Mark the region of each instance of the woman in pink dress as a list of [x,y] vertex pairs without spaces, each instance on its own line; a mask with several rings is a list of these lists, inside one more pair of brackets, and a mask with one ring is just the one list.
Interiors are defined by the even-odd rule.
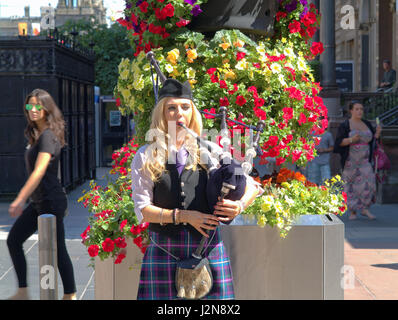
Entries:
[[335,152],[340,153],[341,157],[341,162],[343,170],[342,177],[345,183],[344,190],[347,194],[347,205],[351,214],[349,220],[356,220],[358,212],[372,220],[376,218],[369,212],[369,207],[375,202],[376,196],[376,185],[375,174],[371,162],[373,154],[373,145],[374,139],[380,139],[381,127],[377,126],[376,131],[369,121],[362,119],[364,113],[362,104],[357,101],[350,102],[349,109],[352,117],[340,125],[337,135],[335,145]]

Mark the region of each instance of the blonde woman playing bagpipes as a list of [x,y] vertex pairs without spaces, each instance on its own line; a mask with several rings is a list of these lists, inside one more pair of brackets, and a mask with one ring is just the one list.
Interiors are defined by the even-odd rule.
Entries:
[[[189,258],[198,246],[203,236],[207,238],[202,255],[209,259],[213,280],[211,291],[204,297],[208,299],[234,299],[234,292],[230,261],[220,236],[219,224],[230,222],[248,206],[261,191],[252,179],[248,178],[243,197],[237,201],[223,199],[216,204],[214,208],[209,207],[206,190],[208,179],[207,165],[201,163],[197,141],[187,134],[181,126],[175,124],[180,123],[200,136],[202,132],[201,116],[193,102],[191,88],[187,82],[183,84],[173,79],[167,79],[159,92],[159,101],[153,110],[151,128],[153,142],[138,149],[132,163],[132,197],[135,203],[135,211],[140,222],[148,222],[151,241],[144,255],[141,272],[137,299],[178,299],[180,294],[175,286],[177,261]],[[175,137],[170,133],[175,131]]]

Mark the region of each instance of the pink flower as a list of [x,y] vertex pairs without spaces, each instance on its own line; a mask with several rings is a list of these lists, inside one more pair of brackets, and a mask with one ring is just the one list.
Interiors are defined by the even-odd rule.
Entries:
[[304,113],[301,112],[299,118],[298,122],[300,126],[301,126],[306,123],[307,123],[307,119]]
[[245,57],[246,53],[242,52],[237,52],[237,53],[236,57],[237,61],[241,60]]

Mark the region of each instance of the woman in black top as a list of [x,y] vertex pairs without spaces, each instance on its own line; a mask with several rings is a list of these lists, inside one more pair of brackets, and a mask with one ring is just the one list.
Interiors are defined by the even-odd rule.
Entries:
[[347,206],[351,213],[349,220],[356,220],[358,211],[372,220],[376,218],[368,210],[371,205],[375,202],[376,190],[376,184],[375,175],[371,164],[372,160],[374,139],[380,138],[381,128],[379,125],[375,130],[369,121],[363,119],[363,105],[358,101],[352,101],[349,106],[351,117],[339,126],[334,147],[334,152],[341,154],[341,163],[343,170],[342,177],[345,182],[344,190],[347,194]]
[[[25,99],[24,113],[28,123],[24,133],[29,142],[25,155],[25,162],[29,178],[9,208],[9,214],[13,217],[18,217],[8,236],[7,243],[12,261],[14,265],[18,281],[19,288],[16,294],[9,299],[16,300],[24,300],[29,298],[27,287],[26,262],[23,250],[23,243],[39,228],[37,219],[39,215],[48,213],[56,215],[58,267],[64,287],[64,300],[76,299],[76,289],[74,277],[73,266],[65,244],[65,236],[63,219],[67,209],[67,200],[65,192],[58,178],[58,171],[60,152],[65,143],[64,136],[65,125],[61,111],[59,110],[50,94],[40,89],[35,89]],[[28,206],[24,209],[26,201],[30,198]]]

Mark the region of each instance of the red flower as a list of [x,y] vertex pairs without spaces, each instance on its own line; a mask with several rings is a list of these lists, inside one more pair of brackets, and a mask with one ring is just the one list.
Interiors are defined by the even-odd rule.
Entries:
[[229,90],[228,93],[231,95],[235,93],[237,90],[238,92],[238,85],[236,84],[232,85],[234,86],[234,89],[233,90]]
[[114,249],[114,243],[110,238],[106,238],[104,242],[102,243],[102,247],[105,252],[112,252]]
[[261,98],[256,98],[254,101],[255,107],[261,107],[265,104],[265,100]]
[[120,230],[122,231],[127,224],[127,219],[126,219],[122,221],[120,225]]
[[291,119],[293,118],[293,109],[289,107],[290,108],[283,108],[283,117],[286,122]]
[[215,68],[210,68],[207,70],[207,74],[212,75],[218,70]]
[[118,108],[121,104],[121,100],[122,99],[118,98],[116,100],[116,105]]
[[253,93],[253,97],[255,98],[259,97],[258,96],[257,88],[254,86],[252,86],[247,89],[248,92],[252,92]]
[[91,245],[90,247],[89,245],[88,252],[90,256],[90,257],[94,257],[98,255],[99,250],[99,246],[97,245]]
[[266,111],[263,110],[259,108],[255,107],[256,108],[253,108],[255,115],[261,120],[265,121],[267,118],[267,116]]
[[242,52],[238,51],[240,52],[237,52],[236,58],[238,62],[239,61],[243,59],[245,57],[246,53]]
[[222,98],[220,98],[219,102],[220,106],[228,106],[229,104],[228,98],[226,97]]
[[116,264],[120,264],[125,258],[127,256],[123,253],[119,253],[121,254],[118,254],[117,258],[116,258],[114,263]]
[[225,81],[223,80],[221,80],[220,83],[220,88],[224,89],[228,89],[228,87]]
[[219,78],[213,74],[210,76],[212,83],[216,83],[217,82],[218,83],[219,82]]
[[306,123],[307,123],[307,118],[303,112],[301,112],[299,118],[298,122],[300,126],[301,126]]
[[118,237],[118,238],[114,240],[115,245],[119,248],[125,248],[127,245],[126,241],[125,243],[125,238]]
[[276,18],[276,19],[278,22],[283,18],[287,17],[287,13],[285,12],[283,12],[279,11],[278,13],[277,11]]
[[81,237],[84,241],[87,237],[87,235],[89,231],[91,228],[90,224],[81,235]]
[[236,103],[237,104],[240,106],[244,106],[242,105],[246,104],[247,100],[242,96],[241,95],[237,96]]
[[162,20],[163,20],[167,18],[166,13],[162,10],[161,10],[158,8],[156,8],[155,11],[155,15],[157,19],[161,21]]
[[262,66],[258,63],[253,63],[253,66],[258,69],[262,68],[260,67]]
[[345,203],[347,203],[347,193],[346,192],[342,192],[342,195],[344,199]]
[[292,161],[293,163],[297,162],[300,158],[302,154],[302,151],[294,150],[292,153]]
[[276,165],[278,166],[284,163],[286,160],[285,158],[279,157],[281,158],[276,158]]
[[140,10],[144,13],[147,13],[148,10],[147,9],[149,4],[147,4],[149,3],[145,1],[143,2],[139,5]]
[[142,242],[143,240],[141,236],[137,236],[139,237],[134,238],[133,242],[139,247],[141,248],[142,246]]
[[[215,114],[216,112],[215,108],[211,108],[210,110],[206,109],[203,110],[206,112]],[[204,117],[207,119],[213,119],[216,117],[214,116],[209,115],[205,114],[204,114]]]
[[176,24],[176,26],[180,28],[183,27],[184,27],[190,23],[190,20],[186,20],[182,18],[180,18],[180,19]]
[[173,17],[174,15],[174,6],[170,3],[166,5],[162,10],[167,17]]
[[324,47],[322,42],[314,42],[313,41],[312,46],[310,49],[312,54],[315,56],[322,54],[324,51]]
[[297,33],[301,31],[301,23],[299,21],[295,21],[291,23],[290,22],[289,27],[290,33]]
[[279,138],[276,136],[270,136],[267,143],[268,146],[276,146],[278,144]]

